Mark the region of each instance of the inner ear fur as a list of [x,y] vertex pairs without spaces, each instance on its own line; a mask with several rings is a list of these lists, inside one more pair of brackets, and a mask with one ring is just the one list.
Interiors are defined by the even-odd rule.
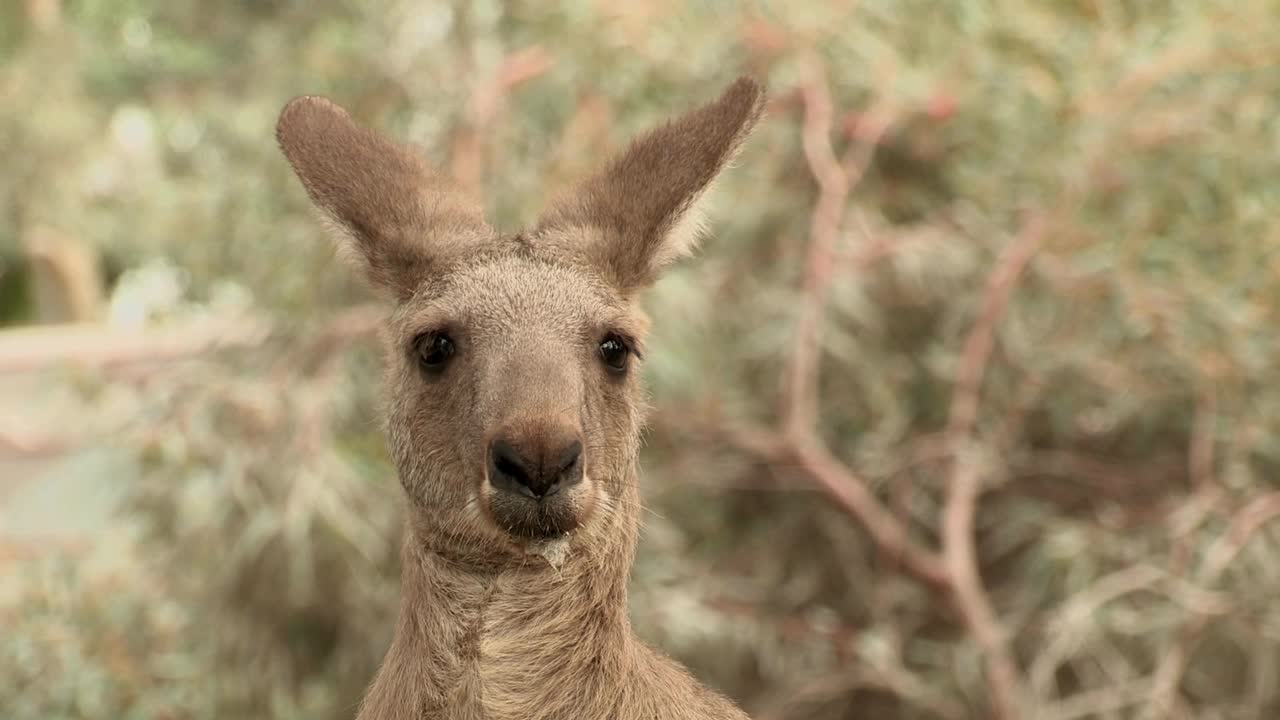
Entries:
[[354,121],[346,110],[323,96],[301,96],[289,102],[282,111],[275,130],[278,144],[312,201],[338,237],[341,249],[363,269],[374,286],[401,299],[410,296],[424,277],[480,238],[491,233],[480,206],[436,174],[416,149],[394,142]]
[[700,201],[723,167],[732,160],[762,114],[765,92],[761,84],[746,76],[738,78],[714,101],[650,130],[550,208],[538,223],[532,237],[560,254],[576,257],[596,267],[624,291],[652,285],[665,265],[693,251],[701,234]]

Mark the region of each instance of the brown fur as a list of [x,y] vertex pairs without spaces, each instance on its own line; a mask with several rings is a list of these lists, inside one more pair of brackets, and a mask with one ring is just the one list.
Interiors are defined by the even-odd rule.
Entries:
[[[746,717],[726,699],[696,682],[681,666],[638,641],[630,627],[626,589],[640,522],[637,457],[645,407],[639,362],[648,321],[638,306],[637,292],[653,283],[663,265],[690,251],[696,239],[696,203],[754,126],[761,111],[763,90],[743,77],[715,101],[647,134],[555,206],[527,233],[500,236],[486,225],[479,210],[435,176],[414,152],[358,125],[340,107],[322,98],[302,97],[286,105],[277,127],[278,142],[309,194],[374,284],[397,302],[385,326],[388,443],[408,500],[401,610],[392,646],[359,711],[360,720],[714,719]],[[575,435],[583,442],[584,480],[542,501],[563,523],[536,540],[513,532],[513,518],[545,506],[496,489],[488,482],[489,445],[497,433],[515,433],[524,443],[553,443]],[[425,333],[447,333],[457,350],[442,372],[424,370],[413,343]],[[634,349],[625,373],[606,369],[599,344],[614,335]]]

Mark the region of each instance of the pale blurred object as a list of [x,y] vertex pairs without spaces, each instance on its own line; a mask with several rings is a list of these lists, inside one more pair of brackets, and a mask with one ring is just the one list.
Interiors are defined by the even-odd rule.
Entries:
[[120,279],[112,294],[108,314],[109,323],[114,326],[137,329],[146,326],[160,317],[171,313],[182,302],[186,292],[187,279],[182,270],[166,259],[155,259],[147,264],[127,271]]

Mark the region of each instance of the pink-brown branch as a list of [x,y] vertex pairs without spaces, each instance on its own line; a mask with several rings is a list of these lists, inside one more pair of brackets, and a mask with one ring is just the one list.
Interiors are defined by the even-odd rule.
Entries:
[[831,134],[834,123],[834,107],[824,69],[818,60],[811,58],[806,65],[806,79],[801,89],[804,114],[802,141],[806,160],[819,188],[819,196],[812,212],[803,286],[792,354],[786,370],[783,414],[785,431],[790,434],[807,434],[817,422],[817,396],[822,344],[820,338],[831,281],[838,265],[835,261],[849,195],[863,175],[881,138],[890,125],[882,121],[869,129],[863,142],[853,144],[843,159],[837,157],[831,143]]
[[1015,242],[1003,252],[988,279],[981,308],[963,349],[948,428],[953,468],[942,518],[943,555],[957,605],[967,626],[984,653],[988,684],[995,717],[1006,720],[1019,717],[1022,680],[997,617],[982,583],[975,542],[974,524],[981,488],[981,471],[968,451],[976,423],[982,383],[995,342],[997,329],[1006,311],[1018,281],[1037,250],[1044,229],[1040,218],[1033,218]]
[[830,453],[824,445],[811,436],[797,439],[791,449],[798,464],[837,504],[860,523],[883,553],[901,564],[911,574],[933,586],[948,587],[950,580],[948,570],[937,553],[922,546],[912,539],[906,528],[870,491],[866,482]]

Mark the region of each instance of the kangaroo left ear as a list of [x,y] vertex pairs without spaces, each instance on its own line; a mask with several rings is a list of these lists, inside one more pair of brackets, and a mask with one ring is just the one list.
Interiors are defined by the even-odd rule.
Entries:
[[417,152],[357,123],[339,105],[319,96],[303,96],[288,102],[278,119],[276,135],[281,149],[312,200],[339,236],[340,247],[364,269],[373,286],[401,300],[411,295],[423,278],[490,232],[480,207],[435,174]]
[[759,82],[743,76],[726,89],[718,99],[648,132],[545,214],[532,233],[533,241],[572,257],[580,258],[604,272],[621,290],[629,291],[653,284],[664,266],[694,250],[701,233],[699,202],[724,166],[732,159],[761,116],[765,93]]

